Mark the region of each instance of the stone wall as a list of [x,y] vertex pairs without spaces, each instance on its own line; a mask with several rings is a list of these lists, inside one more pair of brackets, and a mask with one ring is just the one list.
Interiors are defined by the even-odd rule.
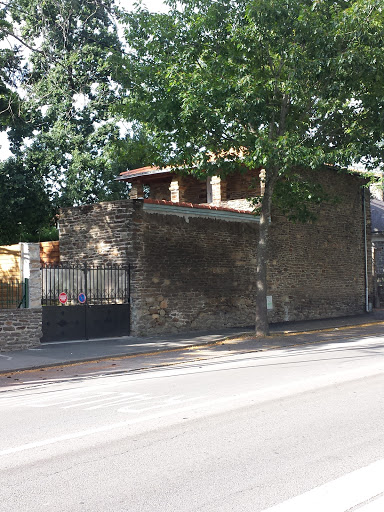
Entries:
[[16,303],[13,309],[0,309],[0,351],[4,351],[24,349],[39,345],[42,334],[41,286],[40,257],[40,247],[38,243],[21,243],[19,246],[19,272],[17,278],[21,283],[27,278],[29,282],[27,304],[28,309],[21,308],[19,310]]
[[[254,322],[255,259],[258,225],[246,222],[236,223],[224,221],[141,212],[136,235],[140,239],[137,272],[138,281],[135,288],[136,301],[133,313],[133,320],[138,333],[151,332],[155,333],[192,329],[248,325]],[[328,187],[340,198],[337,204],[322,205],[317,209],[318,221],[312,224],[292,224],[275,210],[272,217],[270,241],[271,258],[268,267],[268,295],[272,296],[273,309],[269,313],[271,322],[289,321],[350,315],[365,312],[365,290],[363,220],[360,183],[357,178],[339,175],[331,171],[326,173]]]
[[132,237],[130,236],[131,220],[133,213],[133,200],[121,200],[123,201],[108,202],[82,206],[75,208],[62,208],[60,215],[60,255],[62,263],[80,263],[107,264],[111,263],[120,264],[125,264],[132,259]]
[[138,334],[176,332],[185,330],[247,325],[252,324],[253,308],[253,292],[255,269],[255,255],[257,222],[245,222],[227,221],[204,217],[204,210],[200,210],[201,214],[196,216],[178,213],[184,210],[174,205],[175,214],[146,212],[142,204],[136,204],[134,244],[137,249],[132,276],[132,332]]
[[[222,219],[206,211],[193,208],[193,214],[178,206],[151,205],[150,211],[143,200],[129,200],[64,210],[61,220],[61,256],[66,261],[79,261],[132,263],[132,283],[131,330],[134,335],[155,334],[187,330],[249,325],[254,323],[255,260],[258,228],[253,216],[245,213],[241,217]],[[317,208],[318,222],[311,224],[294,224],[287,221],[277,210],[273,210],[270,239],[270,261],[268,267],[268,293],[272,298],[273,308],[269,313],[271,322],[342,316],[365,312],[365,271],[361,179],[327,170],[318,177],[338,200],[335,204],[323,204]],[[367,235],[370,248],[370,220],[368,215]]]
[[42,309],[17,309],[13,310],[5,309],[0,309],[0,352],[5,351],[18,350],[38,346],[40,345],[40,339],[42,335]]
[[[364,222],[362,204],[362,195],[359,178],[351,176],[343,176],[329,171],[325,174],[328,189],[340,200],[335,204],[323,204],[316,209],[318,220],[314,223],[302,224],[289,222],[276,211],[272,218],[270,244],[271,258],[268,267],[269,294],[273,296],[274,307],[271,319],[275,321],[303,320],[309,318],[318,318],[344,316],[365,311],[365,273]],[[369,202],[368,200],[367,220],[368,270],[372,267],[371,256]],[[373,302],[372,279],[368,279],[370,302]]]

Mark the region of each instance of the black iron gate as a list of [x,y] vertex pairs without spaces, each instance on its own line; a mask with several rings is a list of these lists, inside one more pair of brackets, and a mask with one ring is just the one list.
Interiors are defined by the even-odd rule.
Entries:
[[130,266],[113,265],[93,266],[83,265],[69,265],[47,266],[42,267],[42,289],[43,333],[42,342],[88,339],[129,335],[130,331]]

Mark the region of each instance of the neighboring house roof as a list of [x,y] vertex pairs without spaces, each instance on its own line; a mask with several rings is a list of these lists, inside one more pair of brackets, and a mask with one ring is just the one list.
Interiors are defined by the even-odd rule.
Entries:
[[139,168],[122,172],[116,180],[126,181],[144,176],[150,176],[162,174],[163,175],[170,174],[170,168],[160,169],[159,167],[149,166],[145,167]]
[[379,200],[372,197],[370,202],[371,206],[371,219],[372,233],[380,233],[384,232],[384,201]]

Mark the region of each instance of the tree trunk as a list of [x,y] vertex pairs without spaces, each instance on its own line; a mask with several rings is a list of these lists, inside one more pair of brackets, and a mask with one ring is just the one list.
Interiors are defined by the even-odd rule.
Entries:
[[270,173],[268,177],[268,170],[267,173],[264,194],[262,200],[260,215],[259,236],[257,247],[257,254],[256,259],[257,263],[256,278],[256,309],[255,330],[256,336],[261,337],[269,335],[269,327],[267,311],[267,273],[268,251],[268,244],[269,228],[272,200],[273,189],[278,175],[277,171]]

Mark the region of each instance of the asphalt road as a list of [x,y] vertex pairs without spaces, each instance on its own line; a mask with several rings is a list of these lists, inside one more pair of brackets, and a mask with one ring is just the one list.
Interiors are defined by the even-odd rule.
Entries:
[[220,511],[331,512],[384,510],[384,337],[378,333],[337,342],[250,353],[198,355],[192,360],[177,363],[175,355],[172,366],[152,367],[128,372],[112,370],[83,373],[74,367],[64,375],[50,375],[44,382],[27,373],[11,386],[0,388],[0,453],[1,511],[31,512],[45,510],[106,512]]

